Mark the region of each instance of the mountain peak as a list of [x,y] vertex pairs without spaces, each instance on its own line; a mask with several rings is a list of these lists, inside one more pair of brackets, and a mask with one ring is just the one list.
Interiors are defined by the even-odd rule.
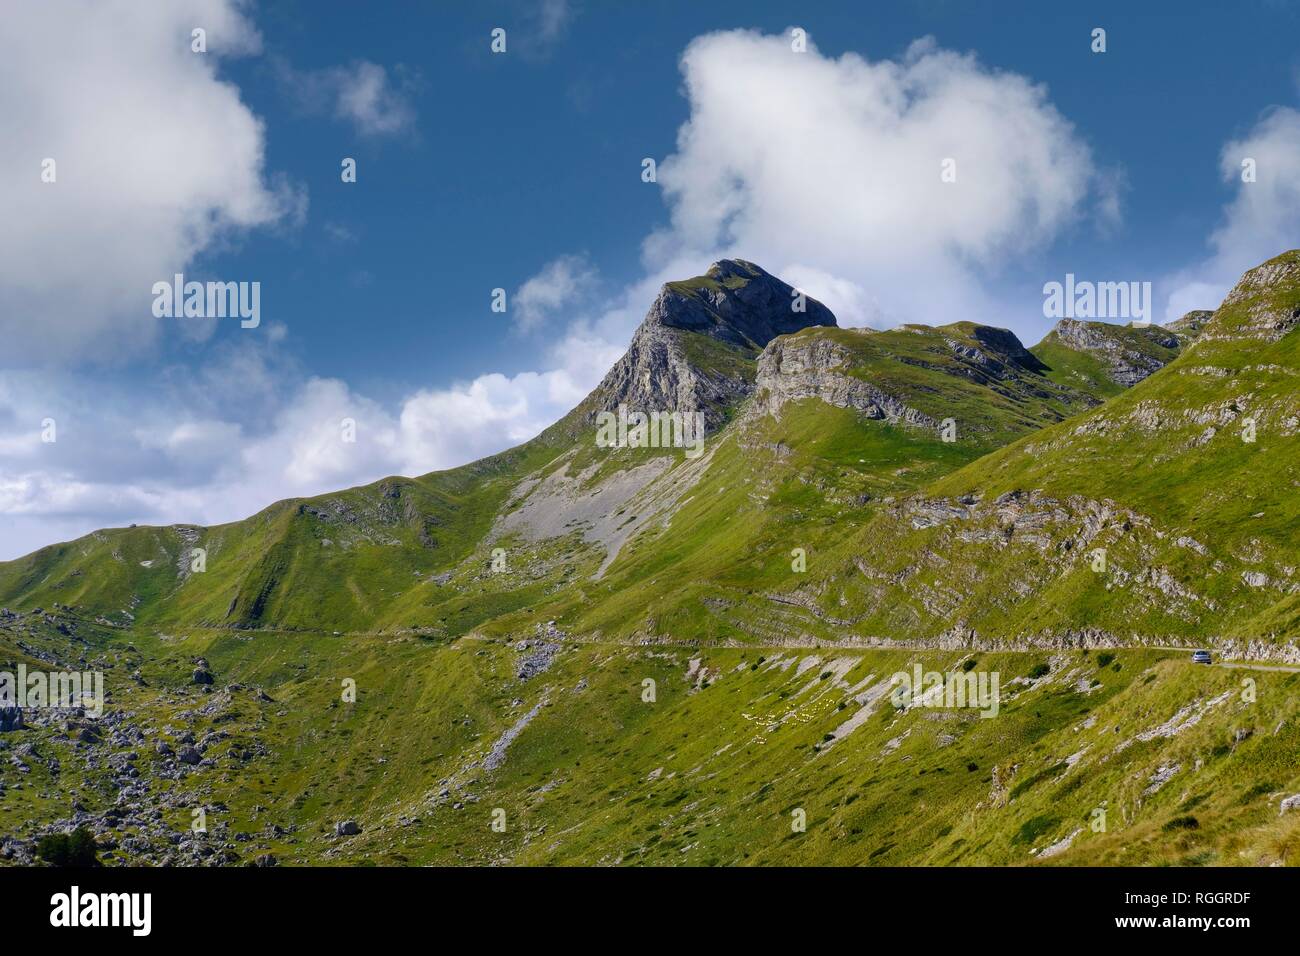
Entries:
[[1100,371],[1109,382],[1120,389],[1132,386],[1162,368],[1178,355],[1182,343],[1177,332],[1157,325],[1121,325],[1100,321],[1063,318],[1058,321],[1048,335],[1033,351],[1044,360],[1050,371],[1056,369],[1065,374],[1060,381],[1095,393],[1097,384],[1087,369],[1080,367],[1070,353],[1087,357],[1100,364]]
[[940,326],[939,330],[950,330],[969,338],[983,348],[1032,372],[1042,371],[1045,367],[1033,353],[1025,347],[1018,337],[1009,329],[985,325],[969,321],[962,321],[944,326]]
[[1252,339],[1270,342],[1279,340],[1300,323],[1300,250],[1289,250],[1247,271],[1230,291],[1210,320],[1205,323],[1199,341],[1206,342],[1240,339]]
[[705,274],[690,279],[665,283],[644,322],[702,334],[733,346],[759,351],[778,335],[793,333],[810,326],[836,326],[836,318],[823,304],[807,295],[800,297],[797,290],[753,263],[740,259],[724,259],[713,263]]
[[612,369],[586,403],[590,414],[624,405],[635,410],[701,412],[709,429],[725,421],[727,407],[753,391],[758,353],[774,338],[813,326],[834,327],[837,320],[827,307],[747,260],[725,259],[713,263],[704,275],[664,284],[631,342],[628,351]]

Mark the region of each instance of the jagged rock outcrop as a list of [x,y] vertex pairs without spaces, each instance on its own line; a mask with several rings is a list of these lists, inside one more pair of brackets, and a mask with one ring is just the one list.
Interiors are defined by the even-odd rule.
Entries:
[[1176,333],[1159,326],[1118,326],[1103,322],[1061,318],[1048,336],[1066,347],[1092,355],[1104,364],[1112,380],[1118,384],[1130,387],[1162,368],[1176,355],[1181,343]]
[[[1004,379],[1026,371],[1039,373],[1048,367],[1024,345],[1013,332],[1007,329],[969,323],[958,323],[956,327],[965,329],[978,346],[966,345],[954,339],[948,339],[949,347],[960,357],[995,379]],[[928,331],[928,326],[915,327]]]
[[1197,338],[1213,314],[1213,310],[1194,310],[1186,313],[1178,319],[1165,324],[1164,328],[1177,334],[1181,340],[1188,342],[1193,341]]
[[1282,338],[1300,323],[1300,250],[1290,250],[1246,272],[1225,298],[1223,302],[1203,328],[1198,342],[1249,339],[1272,342]]
[[24,725],[22,708],[14,706],[0,706],[0,732],[8,732],[22,729]]
[[665,284],[633,338],[626,354],[610,371],[587,402],[589,419],[600,411],[614,411],[622,404],[635,411],[702,412],[707,429],[717,428],[726,418],[726,407],[754,391],[754,358],[773,338],[812,326],[836,326],[835,316],[823,304],[807,296],[797,300],[794,288],[745,260],[723,260],[713,264],[703,277]]
[[936,396],[966,394],[972,385],[988,389],[989,398],[1000,405],[1001,425],[1015,429],[1024,427],[1020,415],[1061,416],[1060,408],[1047,403],[1080,401],[1082,396],[1044,377],[1045,364],[1007,330],[965,321],[942,326],[906,325],[890,331],[809,329],[799,334],[781,337],[770,343],[758,360],[757,395],[752,412],[777,414],[787,402],[813,397],[831,405],[859,410],[868,418],[935,429],[948,416],[977,433],[990,434],[991,425],[975,416],[957,414],[961,400],[935,403]]
[[[938,422],[867,381],[847,374],[852,355],[846,347],[832,340],[810,336],[778,339],[768,345],[758,360],[756,413],[777,414],[786,402],[812,397],[835,406],[858,409],[868,418],[937,428]],[[872,334],[869,330],[856,334]]]

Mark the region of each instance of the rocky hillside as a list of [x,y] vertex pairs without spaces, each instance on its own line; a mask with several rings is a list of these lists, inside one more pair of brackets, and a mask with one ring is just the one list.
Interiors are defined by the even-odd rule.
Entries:
[[1194,310],[1186,313],[1178,319],[1166,324],[1165,328],[1175,333],[1185,342],[1194,341],[1206,323],[1214,315],[1212,310]]
[[[93,833],[105,864],[268,865],[1262,865],[1294,864],[1300,853],[1300,784],[1295,767],[1300,711],[1293,673],[1200,667],[1162,651],[985,652],[619,644],[580,639],[551,624],[517,634],[508,642],[470,637],[451,642],[377,635],[264,634],[235,640],[220,630],[122,638],[92,630],[76,641],[32,623],[24,631],[22,656],[105,669],[114,695],[105,717],[35,713],[27,726],[0,736],[0,865],[31,863],[38,835],[84,825]],[[1000,674],[1003,689],[995,719],[971,710],[892,706],[891,675],[918,665],[931,672]],[[340,700],[340,674],[357,680],[355,703]],[[1242,701],[1242,678],[1257,682],[1257,704]],[[195,683],[196,668],[214,683]]]
[[1099,399],[1108,398],[1136,384],[1165,366],[1178,355],[1183,343],[1178,333],[1158,326],[1121,326],[1098,321],[1062,319],[1032,351],[1043,363],[1051,380],[1083,391]]
[[[113,862],[662,863],[1279,863],[1300,859],[1294,668],[1300,667],[1300,558],[1291,533],[1300,521],[1300,251],[1249,271],[1189,344],[1160,329],[1068,328],[1028,351],[1006,330],[966,323],[875,332],[841,329],[819,304],[788,312],[792,289],[748,262],[718,262],[705,277],[664,287],[625,358],[574,413],[525,446],[455,470],[283,502],[229,526],[110,529],[0,565],[0,663],[102,670],[110,692],[105,718],[38,709],[0,731],[0,860],[30,861],[39,834],[84,823]],[[998,671],[1006,689],[999,718],[887,703],[889,675],[917,664],[943,671]],[[705,412],[712,427],[699,457],[678,448],[600,448],[591,415],[620,405]],[[1176,649],[1206,645],[1254,672],[1192,667]],[[208,809],[209,834],[189,830],[193,809]],[[1258,703],[1239,696],[1243,676],[1258,681]],[[1099,807],[1109,815],[1105,832],[1087,826]]]
[[1064,418],[1089,406],[1085,395],[1045,377],[1046,367],[1007,330],[966,322],[937,327],[910,325],[884,332],[871,330],[811,329],[774,340],[758,359],[758,397],[753,410],[777,416],[786,403],[812,397],[831,406],[856,409],[867,419],[921,426],[938,432],[944,419],[952,419],[957,434],[995,447],[1024,432]]
[[753,391],[756,355],[774,338],[812,326],[836,326],[833,314],[817,300],[797,294],[795,289],[751,263],[740,260],[723,260],[713,264],[703,277],[665,284],[634,336],[626,355],[613,367],[584,407],[590,413],[617,409],[620,404],[636,410],[702,412],[710,430],[724,422],[730,407]]
[[823,613],[844,617],[844,606],[871,609],[856,624],[865,633],[929,635],[939,644],[1001,639],[1020,644],[1213,644],[1241,656],[1296,660],[1297,615],[1300,599],[1297,553],[1287,531],[1300,517],[1294,490],[1300,483],[1300,339],[1290,333],[1300,316],[1300,254],[1293,251],[1247,273],[1208,322],[1198,340],[1163,370],[1086,414],[1035,432],[872,514],[832,575],[807,583]]

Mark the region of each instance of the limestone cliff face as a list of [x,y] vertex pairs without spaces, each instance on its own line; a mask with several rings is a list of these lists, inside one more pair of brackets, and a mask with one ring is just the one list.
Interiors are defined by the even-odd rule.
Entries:
[[1103,322],[1063,319],[1057,323],[1049,337],[1055,337],[1062,345],[1094,356],[1105,365],[1112,380],[1123,386],[1132,386],[1162,368],[1175,355],[1180,346],[1179,336],[1174,332],[1158,326],[1139,327],[1115,325]]
[[734,369],[704,368],[692,364],[677,333],[665,324],[646,322],[636,332],[627,352],[605,377],[595,394],[592,412],[613,411],[622,403],[632,410],[647,412],[658,411],[704,412],[707,427],[714,428],[722,422],[726,406],[746,396],[752,388],[752,378],[739,363]]
[[1252,339],[1268,342],[1278,341],[1300,323],[1300,250],[1293,250],[1276,257],[1244,274],[1203,328],[1197,343],[1216,341]]
[[[786,403],[812,397],[834,406],[856,409],[867,418],[935,429],[945,415],[936,412],[933,399],[951,389],[962,395],[973,386],[989,389],[989,398],[1007,402],[1003,410],[1014,417],[1013,407],[1035,410],[1029,415],[1045,413],[1045,403],[1070,400],[1072,392],[1047,380],[1040,372],[1046,367],[1010,331],[965,321],[938,327],[909,325],[883,332],[866,329],[825,331],[814,329],[773,340],[758,359],[755,414],[778,414]],[[989,430],[977,421],[966,422],[977,431]],[[1059,408],[1046,413],[1059,416]]]
[[702,412],[708,429],[717,428],[726,418],[728,407],[753,392],[755,376],[754,358],[773,338],[811,326],[836,326],[834,315],[820,302],[805,296],[801,301],[792,287],[745,260],[723,260],[714,264],[703,277],[664,285],[636,333],[626,354],[610,371],[588,401],[588,416],[626,404],[632,410]]
[[[937,428],[938,422],[867,381],[848,374],[852,354],[844,345],[826,338],[808,336],[779,339],[769,344],[758,360],[756,413],[777,414],[787,402],[813,397],[832,405],[859,410],[868,418]],[[867,329],[857,334],[871,335]]]

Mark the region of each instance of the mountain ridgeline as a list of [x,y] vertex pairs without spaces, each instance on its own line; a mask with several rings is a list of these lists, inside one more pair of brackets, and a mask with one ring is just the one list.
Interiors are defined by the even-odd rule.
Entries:
[[754,391],[757,356],[774,338],[810,327],[835,327],[836,319],[823,304],[797,291],[753,264],[740,260],[725,260],[714,264],[704,276],[665,285],[634,335],[626,355],[613,367],[585,405],[597,410],[612,411],[622,404],[634,409],[700,412],[711,430],[725,422],[731,407]]
[[[572,413],[523,446],[453,470],[280,502],[230,525],[111,528],[0,565],[0,657],[33,669],[102,670],[110,695],[103,718],[31,708],[0,728],[0,862],[32,862],[41,836],[88,827],[105,862],[156,864],[1084,864],[1275,865],[1300,860],[1300,676],[1300,495],[1300,252],[1288,252],[1247,272],[1219,307],[1158,328],[1065,320],[1028,350],[1010,331],[968,322],[880,330],[840,328],[830,310],[749,262],[725,259],[700,277],[664,285],[622,359]],[[597,442],[600,412],[698,412],[708,426],[703,451]],[[996,714],[893,702],[894,677],[915,671],[1002,678]],[[1253,668],[1248,702],[1239,671],[1189,663],[1193,646]],[[208,807],[209,833],[190,831],[193,808]]]
[[[1176,359],[1191,337],[1175,331],[1064,320],[1036,347],[1027,350],[1010,331],[964,322],[941,326],[908,325],[888,331],[839,328],[829,309],[749,262],[724,259],[700,277],[664,285],[623,357],[575,412],[524,446],[464,467],[419,478],[394,478],[318,498],[281,502],[244,521],[210,528],[191,526],[107,530],[0,565],[0,603],[15,608],[66,606],[104,624],[329,630],[427,630],[453,634],[533,604],[566,609],[566,589],[539,584],[560,568],[552,552],[563,552],[564,582],[575,584],[621,569],[617,606],[673,563],[704,593],[743,574],[739,568],[693,568],[687,554],[697,536],[704,554],[747,553],[742,566],[776,561],[791,548],[767,544],[775,534],[815,538],[818,548],[855,549],[858,529],[890,519],[914,492],[1001,448],[1016,465],[1043,464],[1025,453],[1055,439],[1060,423],[1105,420],[1080,416],[1146,380]],[[596,448],[594,415],[622,407],[635,410],[701,412],[710,434],[706,458],[693,463],[672,449]],[[937,637],[969,624],[969,614],[873,611],[870,634],[825,634],[811,600],[803,626],[828,638]],[[702,594],[667,601],[689,626],[673,637],[745,640],[757,632],[715,621]],[[528,585],[507,574],[480,578],[495,548],[519,548],[547,572]],[[707,501],[711,512],[692,517],[695,535],[677,535],[667,528],[671,516]],[[826,590],[825,565],[775,590]],[[832,513],[833,529],[794,530],[800,515]],[[617,631],[658,634],[662,623],[624,617]],[[1020,623],[980,637],[1016,641],[1026,636]],[[900,542],[892,559],[911,567],[911,545]],[[1216,322],[1198,318],[1202,338],[1217,341]],[[193,550],[203,549],[206,569],[191,572]],[[1100,497],[1123,498],[1131,478]],[[1132,593],[1115,588],[1108,599],[1118,606]],[[484,594],[471,597],[459,581],[474,581]],[[983,577],[988,569],[982,559],[968,566]],[[748,486],[750,491],[733,502],[728,493]],[[1018,486],[1018,496],[1042,491]],[[707,634],[691,631],[706,620]]]

